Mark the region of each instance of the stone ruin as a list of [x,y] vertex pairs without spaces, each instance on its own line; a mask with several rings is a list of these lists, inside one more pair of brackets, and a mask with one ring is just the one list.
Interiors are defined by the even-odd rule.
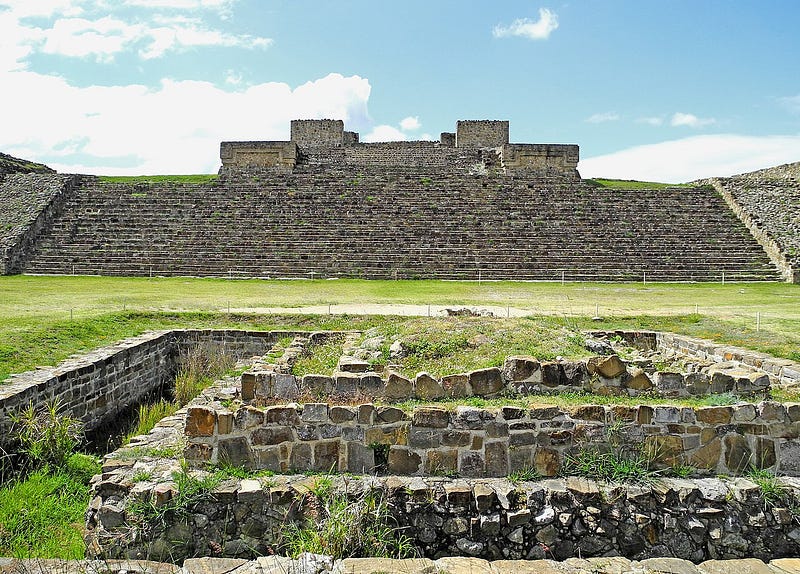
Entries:
[[[301,156],[324,157],[326,152],[332,152],[331,158],[347,164],[382,164],[393,167],[460,166],[473,170],[498,169],[504,173],[535,173],[551,177],[578,180],[579,147],[575,145],[555,144],[509,144],[509,121],[463,120],[457,122],[456,131],[442,133],[438,142],[359,143],[359,133],[344,130],[343,120],[320,120],[292,120],[291,125],[291,136],[289,141],[222,142],[220,147],[221,175],[231,177],[238,172],[261,168],[292,172]],[[464,164],[465,150],[483,150],[483,156],[471,156],[472,163]]]

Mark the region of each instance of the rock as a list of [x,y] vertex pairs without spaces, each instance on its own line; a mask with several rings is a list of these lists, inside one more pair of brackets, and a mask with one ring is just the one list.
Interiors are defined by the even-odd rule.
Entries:
[[210,408],[199,406],[194,406],[187,409],[185,432],[186,436],[191,437],[209,437],[213,435],[215,426],[216,418],[214,410]]
[[421,372],[416,375],[414,382],[414,394],[418,399],[427,400],[439,399],[445,395],[445,391],[441,383],[429,374],[425,372]]
[[390,371],[389,375],[388,375],[384,392],[387,399],[404,400],[411,398],[413,395],[413,384],[409,379],[394,371]]
[[590,374],[598,374],[606,378],[612,379],[620,376],[626,372],[626,365],[616,354],[605,357],[591,357],[587,363],[587,369]]
[[204,558],[187,558],[182,565],[187,574],[227,574],[247,563],[246,559],[219,558],[208,557]]
[[413,411],[412,424],[415,427],[440,428],[447,428],[450,422],[450,414],[446,409],[439,407],[418,407]]
[[400,359],[404,358],[407,354],[407,350],[402,341],[396,339],[391,345],[389,349],[390,359]]
[[753,558],[745,558],[747,559],[729,560],[710,560],[700,563],[697,567],[701,574],[775,574],[763,561]]
[[346,558],[337,564],[331,574],[429,574],[437,571],[435,563],[431,560],[426,558],[415,558],[399,560],[384,558]]
[[477,396],[491,396],[501,391],[504,387],[504,383],[502,378],[500,369],[495,367],[477,370],[469,372],[469,383],[473,394]]
[[442,377],[441,382],[445,395],[446,396],[452,398],[463,398],[473,395],[472,390],[469,384],[469,376],[466,374],[453,374]]
[[510,356],[505,360],[502,372],[502,377],[517,389],[519,383],[537,384],[541,382],[541,375],[540,364],[538,360],[529,356]]
[[402,475],[413,475],[419,472],[422,462],[419,455],[403,447],[395,446],[391,446],[388,455],[388,465],[390,473]]
[[631,373],[631,377],[625,384],[626,388],[642,391],[646,391],[652,389],[653,385],[652,381],[645,371],[639,368],[635,368]]
[[652,558],[640,561],[639,564],[643,569],[645,573],[664,574],[701,574],[697,567],[691,562],[677,558],[664,557],[662,558]]

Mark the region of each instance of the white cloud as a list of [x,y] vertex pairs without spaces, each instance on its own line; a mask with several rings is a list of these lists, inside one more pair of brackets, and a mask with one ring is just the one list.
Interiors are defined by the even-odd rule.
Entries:
[[619,113],[611,112],[606,112],[604,113],[598,113],[594,114],[585,120],[588,123],[603,123],[607,122],[616,121],[620,119]]
[[[358,76],[344,77],[338,74],[331,74],[293,89],[285,83],[264,83],[234,92],[221,89],[208,82],[164,80],[155,90],[141,85],[74,87],[62,78],[22,71],[0,72],[0,85],[12,87],[4,91],[4,106],[0,113],[0,149],[15,156],[42,161],[63,172],[114,174],[181,173],[213,173],[219,168],[219,142],[225,140],[288,140],[289,120],[300,118],[342,118],[349,127],[365,121],[370,88],[369,81]],[[43,93],[58,106],[36,106],[36,114],[18,113],[30,108],[31,102],[40,102]]]
[[649,117],[645,117],[637,119],[637,123],[641,123],[653,126],[659,126],[663,125],[664,121],[663,117],[654,116]]
[[382,142],[397,141],[407,141],[407,135],[393,126],[389,125],[378,125],[373,128],[371,132],[362,137],[361,140],[366,143]]
[[534,20],[526,18],[518,19],[508,26],[496,25],[493,30],[493,35],[498,38],[513,36],[521,36],[529,39],[540,40],[548,39],[551,33],[558,28],[558,17],[556,13],[546,8],[539,8],[539,20]]
[[579,169],[582,177],[603,177],[679,183],[714,176],[724,177],[767,167],[798,161],[800,157],[800,135],[772,136],[745,136],[729,134],[696,136],[649,145],[639,146],[609,154],[587,158],[580,161]]
[[716,123],[716,120],[712,118],[701,118],[689,113],[676,112],[672,117],[669,124],[674,127],[684,127],[698,128]]
[[412,131],[417,130],[422,126],[417,116],[410,116],[401,120],[399,125],[402,131]]

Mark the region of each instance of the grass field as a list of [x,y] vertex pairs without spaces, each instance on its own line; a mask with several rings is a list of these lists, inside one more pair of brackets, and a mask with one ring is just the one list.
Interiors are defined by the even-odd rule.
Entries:
[[[352,315],[362,309],[385,314],[402,314],[402,305],[468,306],[492,305],[578,328],[646,328],[681,332],[757,349],[800,360],[800,286],[776,283],[679,284],[640,284],[486,282],[317,280],[284,281],[164,278],[53,277],[15,276],[0,278],[0,381],[10,373],[55,363],[72,354],[152,329],[182,327],[226,327],[322,329],[361,329],[381,323],[380,317]],[[327,315],[328,306],[349,305],[351,316]],[[322,314],[299,314],[306,307],[312,307]],[[591,320],[597,311],[604,320],[597,322]]]

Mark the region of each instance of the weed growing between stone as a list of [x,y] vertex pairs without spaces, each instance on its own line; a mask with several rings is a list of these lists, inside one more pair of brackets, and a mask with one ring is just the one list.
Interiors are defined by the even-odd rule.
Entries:
[[14,426],[12,432],[20,446],[20,452],[25,456],[25,465],[31,469],[38,469],[48,467],[59,469],[65,466],[67,460],[74,452],[80,442],[82,434],[82,425],[80,421],[74,418],[63,414],[61,405],[56,401],[36,408],[31,404],[21,412],[11,416]]
[[320,477],[301,502],[304,521],[299,524],[294,523],[287,525],[281,545],[287,554],[294,558],[305,552],[309,552],[327,555],[337,558],[364,557],[406,558],[416,556],[416,550],[410,538],[395,526],[396,522],[382,493],[368,490],[358,495],[334,492],[332,480],[328,477]]

